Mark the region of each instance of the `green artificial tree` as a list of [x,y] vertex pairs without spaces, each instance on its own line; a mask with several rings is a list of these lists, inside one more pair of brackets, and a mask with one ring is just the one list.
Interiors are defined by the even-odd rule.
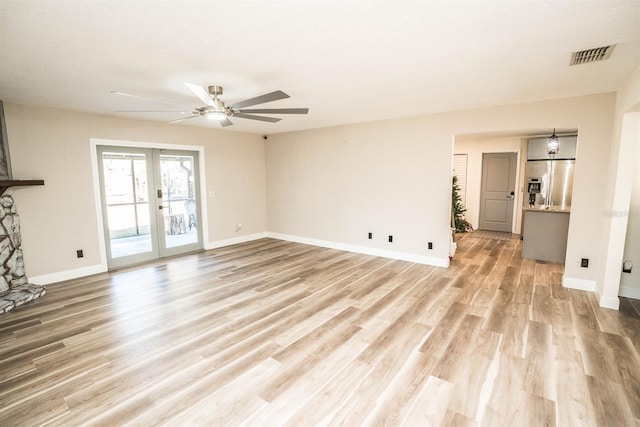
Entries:
[[458,184],[457,176],[454,175],[452,182],[452,211],[454,222],[456,232],[462,233],[473,230],[471,224],[465,219],[465,215],[466,209],[462,201],[460,194],[460,188]]

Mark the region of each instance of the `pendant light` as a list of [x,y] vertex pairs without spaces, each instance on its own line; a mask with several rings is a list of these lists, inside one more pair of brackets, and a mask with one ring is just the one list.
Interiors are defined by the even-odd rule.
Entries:
[[559,139],[555,132],[555,128],[554,127],[553,134],[548,138],[547,145],[547,153],[555,155],[559,152]]

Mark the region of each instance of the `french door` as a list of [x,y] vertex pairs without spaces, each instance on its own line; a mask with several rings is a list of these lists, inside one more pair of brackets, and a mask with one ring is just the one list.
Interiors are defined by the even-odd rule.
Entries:
[[98,157],[103,218],[108,266],[114,268],[201,249],[203,245],[199,214],[200,210],[198,171],[198,153],[189,151],[103,146],[98,146]]

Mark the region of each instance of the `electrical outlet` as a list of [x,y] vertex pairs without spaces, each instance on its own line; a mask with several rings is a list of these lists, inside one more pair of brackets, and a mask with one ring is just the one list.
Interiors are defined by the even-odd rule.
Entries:
[[581,267],[586,268],[588,268],[589,264],[589,259],[585,258],[582,258],[581,261]]
[[393,241],[393,237],[394,236],[390,235],[388,237],[388,242],[392,243]]
[[433,248],[433,244],[432,242],[428,242],[428,250],[432,250]]
[[370,231],[368,234],[368,239],[372,239],[373,237],[373,235]]
[[83,256],[83,250],[81,249],[76,251],[77,257],[78,258],[83,258],[84,254]]

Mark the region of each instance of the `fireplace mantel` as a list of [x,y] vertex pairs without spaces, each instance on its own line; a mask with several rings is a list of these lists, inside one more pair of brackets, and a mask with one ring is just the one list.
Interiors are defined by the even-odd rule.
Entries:
[[44,180],[0,180],[0,196],[3,195],[6,190],[11,187],[24,186],[31,186],[44,185]]

